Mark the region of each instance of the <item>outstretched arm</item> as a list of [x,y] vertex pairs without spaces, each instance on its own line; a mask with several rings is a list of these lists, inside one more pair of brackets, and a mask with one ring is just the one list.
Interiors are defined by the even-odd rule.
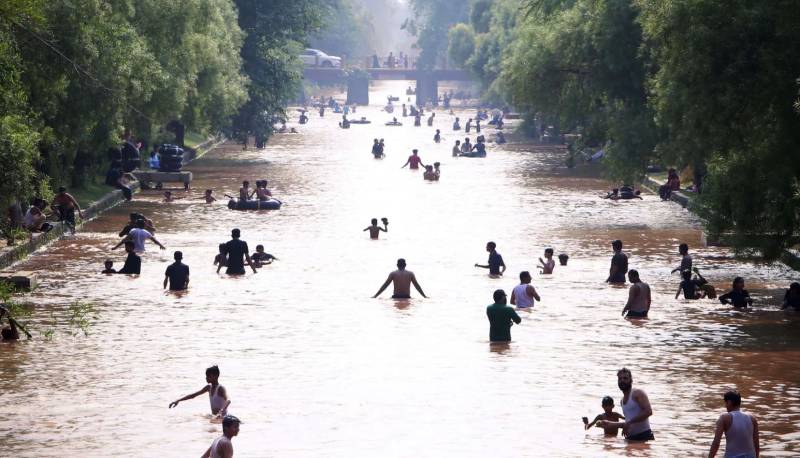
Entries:
[[200,390],[194,393],[185,396],[169,404],[169,408],[171,408],[176,407],[179,403],[180,402],[187,400],[192,399],[206,392],[208,392],[209,388],[208,384]]
[[373,297],[373,298],[377,298],[389,285],[392,281],[394,277],[390,274],[387,278],[383,285],[382,285],[378,291]]
[[151,236],[150,239],[151,240],[163,250],[166,249],[164,245],[163,245],[153,236]]
[[400,168],[405,168],[408,164],[409,166],[410,160],[407,160],[406,163]]
[[132,236],[128,235],[122,239],[119,243],[112,248],[112,250],[114,250],[118,248],[124,244],[126,242],[132,240]]
[[677,291],[675,295],[675,299],[677,299],[678,298],[680,293],[682,289],[682,288],[683,287],[679,286]]

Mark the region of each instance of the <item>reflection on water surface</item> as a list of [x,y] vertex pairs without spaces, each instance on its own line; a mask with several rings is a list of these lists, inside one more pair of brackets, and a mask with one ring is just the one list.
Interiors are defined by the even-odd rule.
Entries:
[[[643,202],[610,202],[597,197],[611,186],[593,174],[563,171],[561,150],[523,145],[492,146],[486,159],[451,158],[451,116],[439,111],[435,120],[445,139],[436,145],[431,127],[383,127],[389,117],[375,106],[357,111],[375,122],[341,131],[334,114],[313,115],[298,135],[277,135],[264,150],[219,149],[191,165],[195,188],[183,199],[165,205],[156,191],[146,192],[91,223],[81,233],[42,250],[20,266],[41,272],[42,287],[31,295],[40,324],[76,299],[91,300],[100,316],[90,336],[0,345],[0,362],[5,416],[0,417],[0,445],[7,456],[184,456],[201,454],[221,428],[208,420],[205,396],[168,410],[170,400],[203,387],[205,366],[219,364],[232,401],[230,410],[245,422],[234,442],[237,456],[696,456],[707,451],[725,387],[738,386],[745,396],[745,406],[761,418],[762,447],[769,456],[793,456],[800,450],[800,343],[798,318],[778,311],[778,288],[787,286],[794,274],[780,266],[766,267],[734,261],[723,249],[700,247],[699,222],[688,212],[648,194]],[[651,422],[658,440],[644,447],[602,437],[600,429],[584,433],[580,417],[597,415],[604,394],[620,399],[614,372],[623,365],[632,368],[636,385],[647,390],[656,413]],[[521,270],[533,271],[546,246],[570,255],[569,265],[532,282],[544,300],[512,330],[512,344],[490,347],[484,310],[495,288],[512,289]],[[711,301],[688,302],[673,299],[678,280],[668,272],[678,264],[677,244],[689,242],[697,265],[720,291],[734,275],[743,275],[758,307],[738,313]],[[130,211],[141,211],[155,221],[166,252],[148,248],[140,278],[100,276],[103,260],[110,256],[120,268],[124,254],[110,251]],[[605,285],[612,239],[624,239],[632,268],[638,269],[655,293],[651,320],[633,324],[619,318],[628,290]],[[216,274],[212,258],[235,226],[253,249],[260,242],[281,261],[237,280]],[[205,188],[213,188],[218,196],[234,193],[242,179],[262,179],[287,203],[276,212],[237,212],[199,200]],[[405,257],[431,299],[370,299],[399,257]],[[178,297],[161,291],[163,272],[178,248],[192,271],[190,293]],[[495,240],[509,268],[505,279],[490,279],[472,264],[485,261],[484,245]],[[442,181],[424,183],[420,173],[400,169],[411,149],[418,148],[425,163],[441,161]],[[362,231],[372,217],[390,219],[389,232],[373,242]],[[400,81],[377,87],[372,99],[379,103],[389,91],[399,95],[406,85]],[[386,160],[372,160],[369,149],[374,137],[386,139]]]

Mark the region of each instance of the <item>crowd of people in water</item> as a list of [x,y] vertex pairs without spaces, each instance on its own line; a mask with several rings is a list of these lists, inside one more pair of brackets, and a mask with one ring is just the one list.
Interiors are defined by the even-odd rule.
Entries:
[[[586,416],[582,419],[585,428],[600,427],[606,436],[617,436],[620,431],[629,442],[646,442],[655,438],[649,422],[654,412],[644,389],[633,387],[633,375],[629,369],[621,368],[616,375],[620,391],[622,414],[614,411],[614,399],[608,395],[601,399],[602,412],[590,421]],[[510,299],[503,289],[496,289],[485,311],[489,327],[489,341],[493,344],[506,344],[511,341],[511,328],[522,323],[519,310],[531,310],[543,300],[532,283],[533,277],[528,270],[518,273],[519,283],[512,288]],[[740,410],[742,399],[738,392],[731,390],[722,394],[726,412],[719,417],[708,456],[715,457],[723,435],[727,438],[726,457],[755,457],[759,455],[759,432],[756,418]],[[683,294],[685,300],[717,299],[738,309],[752,306],[753,302],[741,277],[734,278],[730,291],[718,296],[715,289],[694,265],[687,243],[681,243],[677,249],[682,261],[671,273],[680,275],[675,298]],[[213,366],[205,370],[206,384],[201,389],[171,402],[169,408],[177,407],[179,403],[208,393],[212,415],[222,420],[223,435],[214,440],[203,457],[233,456],[232,439],[238,434],[241,421],[227,412],[231,402],[228,392],[219,382],[220,368]],[[631,269],[621,239],[610,242],[613,252],[606,282],[612,284],[631,283],[621,314],[629,320],[647,319],[652,305],[652,291],[636,269]],[[130,213],[130,220],[119,233],[120,240],[111,250],[123,247],[127,253],[122,269],[115,269],[113,260],[106,259],[102,274],[140,274],[143,254],[149,241],[164,251],[165,247],[155,236],[156,228],[152,220],[140,213]],[[244,275],[248,266],[253,273],[277,260],[259,244],[252,254],[239,229],[232,229],[230,241],[219,244],[219,252],[212,261],[218,273],[224,268],[227,275]],[[392,299],[411,299],[411,286],[423,297],[427,297],[414,273],[406,268],[408,263],[401,257],[373,297],[377,298],[392,284]],[[185,291],[189,285],[190,269],[183,261],[183,252],[174,251],[174,262],[168,266],[164,274],[163,287],[172,291]],[[82,217],[80,205],[63,187],[50,204],[74,230],[76,213]],[[493,240],[485,245],[488,258],[485,264],[475,263],[474,268],[487,269],[491,278],[503,279],[507,265]],[[249,181],[243,181],[237,198],[241,203],[253,200],[267,201],[273,198],[266,179],[261,179],[251,189]],[[486,138],[479,134],[474,145],[467,136],[463,143],[457,139],[452,149],[452,156],[486,157]],[[423,178],[429,181],[439,181],[441,163],[425,165],[416,148],[401,167],[413,170],[424,169]],[[42,231],[50,230],[44,213],[48,203],[38,198],[25,216],[26,227]],[[2,341],[19,340],[21,327],[6,307],[0,306],[0,326],[5,316],[9,326],[2,327]],[[785,293],[782,308],[800,311],[800,283],[792,283]],[[546,248],[537,266],[540,275],[553,275],[556,269],[554,249]],[[640,192],[627,184],[608,193],[605,198],[613,200],[641,199]],[[371,239],[378,239],[381,232],[388,233],[388,218],[373,218],[365,230]],[[476,118],[468,118],[463,131],[481,134],[481,122],[490,116],[480,110]],[[670,169],[667,183],[658,192],[666,200],[672,190],[679,189],[676,171]],[[424,109],[402,104],[403,116],[413,116],[415,125],[420,125]],[[377,159],[386,157],[384,139],[374,138],[371,154]],[[200,199],[210,204],[217,200],[209,188]],[[501,115],[493,117],[490,123],[502,130],[504,120]],[[558,258],[562,267],[566,268],[569,255],[560,252]],[[451,128],[455,132],[461,131],[460,118],[456,117]],[[163,202],[171,202],[179,198],[166,191]],[[442,139],[440,128],[436,130],[433,141],[439,143]],[[435,112],[426,119],[429,127],[434,127]],[[300,116],[300,125],[308,122],[305,109]],[[332,106],[348,114],[350,107]],[[324,116],[325,104],[320,105],[320,116]]]

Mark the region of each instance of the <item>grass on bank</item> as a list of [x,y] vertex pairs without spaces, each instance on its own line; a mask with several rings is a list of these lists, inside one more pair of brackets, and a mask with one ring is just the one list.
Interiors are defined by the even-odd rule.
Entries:
[[85,184],[78,188],[68,190],[76,199],[82,208],[85,208],[94,202],[100,199],[108,193],[115,189],[105,184],[102,181],[102,177],[96,177],[93,181]]
[[185,132],[184,142],[185,146],[195,149],[202,143],[209,139],[205,136],[199,133],[193,132]]

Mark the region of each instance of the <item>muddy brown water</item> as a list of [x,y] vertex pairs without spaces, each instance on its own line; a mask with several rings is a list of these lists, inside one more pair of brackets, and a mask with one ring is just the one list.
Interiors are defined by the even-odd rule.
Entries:
[[[0,448],[7,457],[87,456],[198,456],[222,429],[209,421],[206,395],[167,410],[168,402],[203,387],[205,367],[218,363],[232,402],[230,411],[245,421],[234,443],[237,456],[589,456],[698,456],[708,451],[724,388],[739,387],[745,408],[761,418],[762,448],[765,456],[796,456],[800,451],[800,318],[779,310],[780,290],[798,276],[782,266],[763,266],[734,260],[726,249],[700,247],[700,223],[691,213],[649,194],[640,202],[612,202],[598,198],[611,185],[594,174],[563,170],[563,150],[520,144],[490,147],[487,159],[451,158],[452,132],[450,114],[436,112],[444,142],[435,145],[431,127],[383,126],[390,116],[379,111],[380,99],[389,93],[402,94],[406,83],[381,83],[373,93],[374,106],[357,110],[374,122],[341,131],[332,112],[321,119],[314,113],[298,135],[276,135],[264,150],[224,147],[191,164],[195,188],[175,203],[166,203],[152,190],[90,222],[81,233],[42,249],[18,267],[40,272],[42,287],[25,299],[35,304],[34,328],[46,329],[52,313],[59,323],[55,338],[0,345],[3,412],[0,416]],[[645,446],[603,437],[600,429],[584,432],[580,417],[601,413],[600,398],[610,394],[620,404],[615,372],[624,365],[633,371],[635,385],[648,391],[655,414],[650,420],[657,440]],[[533,283],[543,300],[512,329],[513,342],[507,346],[489,346],[485,309],[495,288],[511,291],[521,270],[533,271],[546,246],[570,255],[569,264],[546,278],[535,274]],[[716,302],[675,300],[678,243],[689,242],[696,264],[719,290],[726,289],[734,275],[743,275],[757,303],[753,310],[738,313]],[[98,275],[107,257],[120,268],[125,254],[109,251],[131,210],[152,217],[167,251],[148,246],[139,278]],[[628,290],[605,285],[612,239],[623,239],[631,264],[654,291],[651,320],[634,324],[619,317]],[[237,279],[215,274],[212,258],[235,226],[253,250],[258,242],[281,260],[255,273]],[[287,203],[279,212],[237,212],[226,209],[223,193],[234,193],[242,178],[268,178],[273,192]],[[399,257],[405,257],[431,299],[371,299]],[[98,311],[88,337],[65,335],[66,306],[74,300],[91,301]],[[178,248],[191,268],[190,291],[179,296],[162,291],[163,272]],[[427,184],[419,173],[400,169],[411,148],[419,148],[424,162],[442,161],[442,181]],[[495,241],[509,268],[504,279],[492,279],[472,264],[486,261],[485,243]],[[372,217],[389,217],[389,233],[372,242],[363,231]],[[373,160],[369,150],[374,137],[386,138],[386,160]],[[200,200],[204,188],[213,188],[220,202],[208,206]],[[456,111],[463,121],[474,112]]]

